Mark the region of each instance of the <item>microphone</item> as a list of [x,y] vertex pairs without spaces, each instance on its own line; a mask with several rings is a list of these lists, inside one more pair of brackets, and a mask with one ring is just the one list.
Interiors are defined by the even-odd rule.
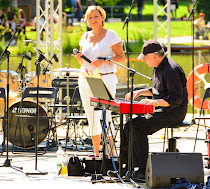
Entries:
[[21,25],[19,23],[17,26],[16,24],[15,30],[16,32],[20,30],[21,29]]
[[106,60],[110,61],[112,58],[111,56],[102,56],[97,58],[100,60]]
[[18,33],[18,37],[20,35],[21,29],[21,25],[19,24],[17,25],[16,25],[14,34]]
[[[86,57],[87,56],[82,55],[81,58],[82,58],[88,62],[89,63],[91,63],[91,60]],[[80,52],[78,50],[78,49],[74,48],[73,50],[73,54],[75,55]]]
[[39,58],[38,56],[37,60],[39,63],[43,61],[45,58],[42,54],[39,54]]
[[45,56],[42,52],[42,51],[34,47],[33,47],[35,51],[39,54],[39,58],[38,56],[37,61],[38,62],[40,63],[43,59],[44,60],[50,64],[53,65],[53,63],[45,57]]
[[59,61],[57,55],[55,54],[54,53],[52,59],[53,57],[55,61],[58,62]]
[[31,60],[31,57],[25,54],[22,55],[22,56],[29,60]]

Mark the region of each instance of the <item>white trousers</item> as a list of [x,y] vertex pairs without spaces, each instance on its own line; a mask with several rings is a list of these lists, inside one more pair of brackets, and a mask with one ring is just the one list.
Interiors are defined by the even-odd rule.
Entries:
[[[79,78],[79,87],[80,95],[85,112],[87,116],[89,126],[90,130],[90,134],[91,136],[98,135],[102,133],[102,128],[100,120],[102,120],[102,110],[94,110],[94,107],[90,105],[90,97],[93,97],[92,91],[87,83],[86,79],[81,75]],[[110,74],[102,76],[102,78],[106,84],[110,91],[113,96],[115,96],[116,93],[116,89],[117,79],[115,74]],[[115,133],[114,134],[115,131],[114,126],[112,121],[111,112],[110,110],[106,110],[106,124],[108,128],[110,124],[113,136]],[[107,134],[110,136],[110,133]]]

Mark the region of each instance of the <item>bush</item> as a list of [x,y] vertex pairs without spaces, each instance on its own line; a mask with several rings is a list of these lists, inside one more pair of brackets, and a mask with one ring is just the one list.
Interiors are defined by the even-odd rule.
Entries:
[[17,54],[19,55],[23,55],[25,53],[30,52],[31,54],[35,54],[35,49],[34,51],[33,47],[36,47],[34,43],[29,43],[27,47],[26,46],[23,42],[25,41],[18,40],[17,43],[17,48],[18,46],[17,50]]
[[6,8],[12,5],[12,1],[10,0],[0,0],[0,7],[4,9],[8,9]]
[[2,53],[5,48],[3,44],[4,43],[0,43],[0,54],[2,54]]
[[201,0],[199,1],[198,1],[196,10],[198,14],[201,12],[205,13],[205,20],[210,20],[210,14],[209,9],[210,11],[210,5],[209,0]]

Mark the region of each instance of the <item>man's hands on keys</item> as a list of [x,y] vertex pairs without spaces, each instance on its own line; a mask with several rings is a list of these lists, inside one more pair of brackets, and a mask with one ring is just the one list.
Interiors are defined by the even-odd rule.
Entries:
[[[152,105],[155,107],[159,106],[158,105],[157,100],[149,99],[143,99],[138,103]],[[134,100],[138,97],[140,96],[140,91],[133,91],[133,100]],[[131,96],[131,93],[127,93],[125,97],[126,100],[130,100]]]
[[[140,96],[140,91],[136,90],[138,91],[133,91],[133,100],[134,100],[138,97]],[[126,100],[130,100],[131,96],[131,93],[127,93],[125,97]]]
[[143,104],[153,105],[155,107],[159,106],[158,105],[158,104],[157,100],[147,99],[143,99],[139,102]]

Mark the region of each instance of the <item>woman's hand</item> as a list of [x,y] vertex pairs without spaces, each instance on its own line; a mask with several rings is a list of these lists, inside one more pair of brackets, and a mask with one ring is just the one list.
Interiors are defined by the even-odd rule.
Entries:
[[74,55],[74,56],[78,61],[80,65],[82,65],[83,59],[81,58],[82,54],[83,53],[79,52]]
[[94,58],[96,59],[92,60],[91,65],[95,67],[98,67],[103,64],[106,63],[104,60],[99,60],[98,58]]

